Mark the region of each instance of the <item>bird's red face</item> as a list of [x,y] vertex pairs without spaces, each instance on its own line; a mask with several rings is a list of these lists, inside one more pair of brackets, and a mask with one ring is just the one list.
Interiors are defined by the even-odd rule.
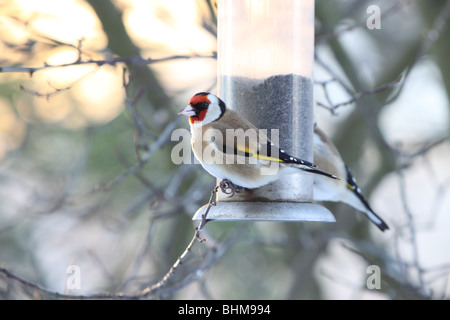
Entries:
[[216,121],[222,117],[226,110],[225,104],[223,101],[213,94],[205,92],[201,92],[194,95],[191,99],[188,106],[179,112],[179,114],[188,116],[191,124],[192,125],[197,122],[203,125]]
[[195,121],[199,121],[199,122],[203,121],[205,117],[211,102],[208,98],[207,95],[201,93],[193,96],[190,101],[189,104],[194,110],[195,114],[194,116],[190,116],[189,119],[190,123],[194,123]]

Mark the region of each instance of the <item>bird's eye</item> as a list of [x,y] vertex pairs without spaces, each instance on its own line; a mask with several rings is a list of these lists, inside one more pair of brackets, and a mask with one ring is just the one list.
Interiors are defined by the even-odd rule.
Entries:
[[208,109],[209,104],[210,103],[204,102],[202,103],[202,107],[206,109],[207,107]]

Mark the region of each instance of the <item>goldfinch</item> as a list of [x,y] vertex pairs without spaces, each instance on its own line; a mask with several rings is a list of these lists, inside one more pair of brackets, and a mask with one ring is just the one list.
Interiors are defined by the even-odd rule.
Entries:
[[337,149],[330,139],[326,135],[316,124],[314,127],[313,145],[314,151],[314,162],[320,167],[328,172],[337,176],[339,180],[322,179],[321,177],[314,176],[313,195],[314,201],[328,201],[343,202],[353,207],[363,213],[382,231],[389,229],[388,225],[375,213],[363,195],[355,179],[341,157]]
[[201,92],[192,97],[188,106],[178,113],[189,117],[191,132],[191,140],[193,152],[205,170],[220,180],[226,180],[237,186],[250,189],[261,187],[278,179],[281,174],[301,170],[322,175],[330,179],[337,179],[336,177],[318,169],[316,165],[308,161],[291,156],[273,144],[264,133],[259,130],[252,124],[232,110],[227,109],[223,101],[211,93]]
[[254,189],[266,185],[278,179],[281,174],[288,174],[302,170],[314,174],[313,199],[317,201],[341,201],[351,205],[362,212],[383,231],[388,228],[384,221],[376,215],[365,200],[351,175],[331,141],[315,125],[314,144],[314,163],[291,156],[270,141],[264,133],[259,130],[251,123],[232,110],[228,109],[223,101],[212,93],[201,92],[194,95],[188,105],[178,113],[189,117],[192,149],[194,154],[205,170],[223,182],[222,189],[230,187],[238,191],[242,188]]

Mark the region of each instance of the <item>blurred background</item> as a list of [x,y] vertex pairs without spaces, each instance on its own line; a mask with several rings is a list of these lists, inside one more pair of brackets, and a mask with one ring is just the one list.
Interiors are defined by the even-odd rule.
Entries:
[[[57,293],[94,297],[101,292],[136,295],[160,281],[184,251],[194,235],[193,213],[208,200],[216,181],[196,164],[175,165],[169,160],[174,143],[169,137],[175,128],[188,128],[188,122],[176,116],[195,92],[216,90],[216,1],[201,0],[119,0],[115,1],[77,0],[1,0],[0,7],[0,295],[3,299],[58,298]],[[334,214],[338,223],[210,222],[200,236],[207,241],[197,242],[169,280],[147,297],[170,299],[447,299],[450,292],[450,177],[449,104],[450,82],[450,1],[434,0],[385,1],[371,0],[316,0],[314,88],[316,122],[331,136],[376,211],[392,228],[384,234],[353,209],[343,204],[325,204]],[[380,7],[380,29],[369,28],[373,5]],[[373,280],[372,265],[379,266],[379,286],[371,289],[367,284]],[[73,269],[75,265],[80,282],[73,282]]]

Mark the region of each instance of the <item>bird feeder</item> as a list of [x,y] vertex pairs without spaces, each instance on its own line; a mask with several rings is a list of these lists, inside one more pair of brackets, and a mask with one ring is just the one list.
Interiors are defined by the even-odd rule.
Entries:
[[[313,84],[312,77],[314,57],[314,0],[219,0],[218,7],[218,94],[229,108],[236,111],[260,129],[266,129],[271,140],[287,153],[299,158],[313,162]],[[334,222],[334,216],[324,207],[311,203],[313,188],[313,175],[299,170],[299,174],[285,175],[275,182],[257,189],[247,189],[230,197],[219,190],[217,197],[217,205],[208,212],[207,220],[257,220],[288,221],[311,221]],[[201,221],[206,205],[198,210],[193,219]]]

